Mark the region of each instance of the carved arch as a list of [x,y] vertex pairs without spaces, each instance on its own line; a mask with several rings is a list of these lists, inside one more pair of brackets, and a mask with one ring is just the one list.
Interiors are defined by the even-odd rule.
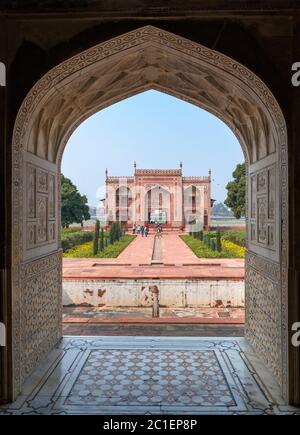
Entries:
[[[22,103],[15,122],[12,145],[13,153],[13,238],[12,247],[13,269],[13,331],[14,353],[13,357],[14,389],[16,396],[24,379],[38,361],[60,336],[60,311],[53,319],[52,328],[39,334],[41,324],[31,324],[32,338],[26,336],[26,316],[24,312],[30,305],[26,297],[32,286],[45,281],[45,277],[58,307],[61,277],[60,267],[61,263],[59,245],[59,173],[61,157],[68,138],[80,123],[90,115],[118,101],[148,89],[154,89],[168,93],[205,109],[222,119],[237,136],[245,154],[249,167],[249,203],[250,240],[246,275],[248,294],[247,336],[271,369],[282,386],[285,397],[287,397],[288,374],[287,309],[288,296],[287,277],[288,192],[287,177],[287,130],[282,112],[275,98],[265,84],[251,71],[231,58],[199,44],[152,26],[145,26],[97,45],[69,59],[52,69],[39,80]],[[257,200],[260,210],[267,209],[270,198],[266,189],[258,189],[261,178],[272,179],[272,175],[278,201],[274,211],[275,220],[269,216],[264,222],[262,232],[276,227],[276,245],[274,249],[260,241],[255,231],[260,230],[256,215]],[[37,186],[39,195],[47,201],[49,213],[46,241],[40,240],[36,246],[36,225],[43,220],[27,207],[31,201],[26,182],[39,182],[45,176],[48,184]],[[259,304],[264,321],[257,326],[255,317]],[[268,308],[273,305],[275,322],[271,323]],[[272,346],[268,336],[268,324],[274,333]],[[253,289],[259,287],[259,298],[254,301]],[[43,322],[51,314],[43,312]],[[273,297],[275,302],[268,305],[268,299]],[[34,306],[37,313],[43,306]],[[254,231],[252,235],[252,218]]]

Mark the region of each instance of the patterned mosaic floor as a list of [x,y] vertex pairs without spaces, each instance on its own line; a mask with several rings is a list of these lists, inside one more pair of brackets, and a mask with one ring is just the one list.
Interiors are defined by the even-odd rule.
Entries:
[[16,402],[7,407],[0,408],[0,413],[13,414],[188,414],[281,414],[300,413],[300,410],[285,406],[280,398],[277,384],[258,358],[242,338],[235,339],[164,337],[65,337],[43,362],[37,370],[26,382],[22,393]]

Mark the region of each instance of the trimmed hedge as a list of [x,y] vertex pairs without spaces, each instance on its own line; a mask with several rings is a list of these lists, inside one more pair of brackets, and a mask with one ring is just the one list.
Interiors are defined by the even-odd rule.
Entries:
[[210,249],[214,251],[216,251],[216,239],[214,238],[210,238]]
[[245,247],[246,243],[246,232],[242,231],[232,230],[226,230],[222,235],[222,239],[233,243],[242,247]]
[[80,228],[74,228],[71,227],[67,228],[62,228],[61,230],[61,234],[62,236],[68,234],[69,234],[73,233],[78,232],[83,230]]
[[76,246],[93,240],[94,231],[90,231],[78,230],[79,231],[66,233],[62,232],[61,239],[63,252],[65,252],[70,249]]

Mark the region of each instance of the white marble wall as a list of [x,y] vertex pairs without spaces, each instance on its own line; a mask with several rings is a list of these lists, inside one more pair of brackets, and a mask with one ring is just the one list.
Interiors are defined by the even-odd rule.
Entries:
[[99,306],[106,305],[112,307],[146,307],[152,305],[152,295],[148,288],[152,285],[157,285],[159,289],[159,300],[161,306],[172,307],[210,307],[219,306],[244,307],[244,280],[196,280],[192,281],[178,280],[96,280],[89,279],[81,280],[65,279],[63,282],[63,305],[78,305],[87,304],[93,306]]

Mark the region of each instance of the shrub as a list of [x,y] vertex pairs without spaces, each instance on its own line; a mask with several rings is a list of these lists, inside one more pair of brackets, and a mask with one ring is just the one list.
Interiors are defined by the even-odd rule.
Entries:
[[120,239],[122,236],[122,231],[121,224],[118,222],[116,222],[116,239],[119,240],[120,240]]
[[210,238],[210,248],[214,251],[216,251],[216,239],[214,238]]
[[93,245],[93,253],[95,256],[98,252],[99,246],[99,239],[100,223],[98,219],[96,219],[94,234]]
[[211,238],[213,238],[208,232],[204,232],[203,237],[203,241],[209,248],[210,246],[210,242]]
[[109,238],[110,244],[112,244],[116,241],[120,240],[121,235],[122,237],[121,230],[121,226],[119,222],[113,222],[111,226],[109,234]]
[[87,231],[80,230],[76,231],[73,231],[65,233],[64,231],[62,232],[61,237],[62,246],[63,252],[65,252],[70,249],[74,247],[83,243],[92,241],[93,239],[93,231]]
[[232,230],[228,230],[223,233],[222,238],[224,240],[226,240],[236,244],[240,246],[245,247],[246,243],[246,232],[244,231]]
[[199,240],[203,241],[203,232],[202,229],[199,233]]
[[100,252],[102,252],[104,248],[104,231],[102,227],[101,229],[100,235],[99,248]]
[[208,238],[216,238],[216,231],[207,231],[203,234],[206,234]]
[[80,228],[75,228],[70,227],[66,228],[62,228],[61,230],[61,234],[63,235],[79,232],[83,230]]
[[219,252],[223,251],[222,250],[221,236],[221,232],[219,228],[218,227],[216,234],[216,250]]

